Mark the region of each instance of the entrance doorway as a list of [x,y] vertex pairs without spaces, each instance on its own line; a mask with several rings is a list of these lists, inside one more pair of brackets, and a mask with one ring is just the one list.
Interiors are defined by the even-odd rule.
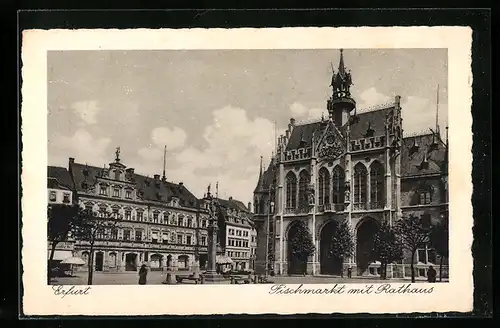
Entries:
[[356,260],[358,275],[362,275],[368,268],[370,264],[374,261],[373,253],[375,236],[379,230],[379,226],[377,222],[372,218],[366,218],[359,224],[357,229],[356,236],[357,241],[356,248]]
[[287,242],[288,274],[305,274],[307,270],[307,255],[303,253],[300,253],[300,250],[296,250],[294,251],[293,247],[300,247],[293,243],[294,238],[299,234],[306,229],[304,226],[300,226],[305,224],[299,221],[296,221],[292,223],[287,235]]
[[201,254],[199,255],[200,269],[205,270],[206,268],[207,263],[208,259],[208,254]]
[[104,254],[102,252],[98,252],[96,253],[95,266],[95,271],[103,271]]
[[332,275],[341,275],[342,265],[341,261],[337,258],[330,255],[330,249],[332,242],[333,237],[337,231],[338,223],[332,220],[325,225],[322,229],[320,235],[320,270],[321,274]]
[[151,271],[161,271],[162,269],[162,262],[163,256],[159,254],[152,254],[150,258],[150,265]]
[[137,271],[137,261],[136,263],[137,258],[137,254],[132,253],[131,253],[126,254],[125,262],[126,260],[125,266],[125,270],[128,271]]

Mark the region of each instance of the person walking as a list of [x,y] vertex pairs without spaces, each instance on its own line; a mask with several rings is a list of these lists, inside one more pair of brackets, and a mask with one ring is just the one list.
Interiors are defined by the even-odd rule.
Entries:
[[139,284],[142,285],[146,285],[147,281],[147,275],[148,271],[146,265],[144,264],[143,263],[139,271]]
[[430,265],[428,270],[427,273],[428,282],[431,283],[435,283],[436,281],[436,274],[437,276],[436,270],[432,267],[434,266]]

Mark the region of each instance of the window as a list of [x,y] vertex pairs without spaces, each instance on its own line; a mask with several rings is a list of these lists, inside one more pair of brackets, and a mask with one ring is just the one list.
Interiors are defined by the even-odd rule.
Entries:
[[436,264],[437,260],[437,256],[435,250],[426,245],[421,245],[417,250],[417,261],[421,263],[428,264]]
[[254,243],[255,241],[255,236],[252,236],[251,238],[251,242]]
[[55,191],[50,191],[49,196],[49,201],[54,202],[57,200],[57,195]]
[[142,239],[142,231],[138,230],[140,231],[135,231],[135,240],[137,241],[141,241]]
[[297,184],[297,180],[295,175],[292,171],[287,174],[286,181],[286,208],[296,208],[296,198]]
[[143,211],[141,210],[137,210],[137,221],[141,221],[139,222],[143,221]]
[[192,237],[189,235],[187,236],[186,237],[186,244],[191,245],[192,243],[192,239],[191,241]]
[[300,172],[299,179],[299,207],[303,208],[308,206],[309,202],[308,191],[308,186],[310,181],[310,177],[308,171],[304,170]]
[[237,230],[236,233],[237,236],[241,236],[242,235],[242,231],[241,230]]
[[100,185],[100,187],[99,194],[103,196],[107,196],[108,192],[108,189],[106,185]]
[[332,180],[333,186],[333,199],[332,199],[334,204],[343,204],[345,200],[344,195],[345,175],[343,170],[340,166],[336,166],[333,171]]
[[113,208],[113,218],[115,219],[119,219],[119,208]]
[[371,208],[381,208],[385,205],[383,203],[384,197],[384,178],[383,173],[384,171],[382,165],[377,161],[372,163],[370,170],[370,198]]
[[63,203],[70,203],[70,194],[68,193],[64,193],[63,196]]
[[243,234],[244,237],[248,237],[248,231],[244,231]]
[[85,210],[89,212],[90,213],[94,212],[93,211],[93,205],[91,204],[85,204]]
[[159,219],[159,212],[155,212],[157,211],[153,212],[153,223],[158,223]]
[[164,232],[163,234],[162,243],[164,244],[168,244],[168,238],[169,240],[168,236],[169,237],[167,232]]
[[367,171],[365,166],[361,163],[357,163],[354,169],[354,204],[359,206],[357,207],[362,207],[366,202],[367,191],[366,188]]
[[178,224],[179,226],[183,226],[184,220],[183,216],[179,216],[178,219]]
[[419,204],[422,205],[426,205],[431,203],[431,195],[430,188],[426,188],[419,191]]
[[127,220],[131,220],[131,211],[130,209],[126,209],[125,212],[125,219]]
[[207,237],[206,236],[202,236],[201,239],[201,245],[206,245],[207,241]]
[[124,230],[123,233],[123,239],[126,240],[130,240],[131,235],[131,231],[129,230]]
[[100,206],[98,216],[102,218],[108,217],[107,216],[107,207],[105,206]]
[[320,205],[329,204],[330,182],[330,177],[329,173],[327,169],[323,167],[323,168],[320,169],[318,181],[319,192],[318,203]]
[[183,236],[182,234],[178,234],[177,237],[177,243],[179,244],[183,244]]
[[120,197],[120,189],[118,188],[113,188],[113,197]]
[[157,244],[158,242],[158,232],[154,231],[153,233],[152,231],[152,242],[153,244]]
[[118,230],[115,228],[111,229],[111,231],[110,238],[114,240],[117,240],[118,238]]
[[115,180],[120,180],[120,173],[122,173],[118,170],[115,170],[114,174],[115,172]]
[[192,220],[193,219],[189,218],[187,220],[187,226],[190,227],[192,226]]
[[130,190],[126,190],[125,193],[125,198],[130,199],[132,198],[132,191]]

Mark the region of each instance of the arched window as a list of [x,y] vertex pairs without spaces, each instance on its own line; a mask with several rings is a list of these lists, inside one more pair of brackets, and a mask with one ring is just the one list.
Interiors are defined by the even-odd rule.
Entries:
[[261,214],[265,214],[266,210],[265,212],[265,208],[266,202],[262,200],[259,204],[260,208],[259,209],[259,213]]
[[344,171],[340,166],[336,166],[333,171],[332,179],[333,185],[333,203],[336,204],[343,204],[344,202],[344,192],[345,176]]
[[318,196],[319,205],[323,205],[331,203],[330,202],[329,196],[330,190],[330,175],[327,169],[325,168],[321,168],[319,172],[318,184],[319,190],[318,189],[319,195]]
[[309,202],[308,195],[308,186],[310,182],[310,177],[309,173],[305,170],[302,170],[299,175],[299,206],[300,208],[307,207]]
[[370,169],[370,203],[371,208],[383,208],[384,204],[384,170],[380,162],[376,161],[371,164]]
[[286,208],[296,208],[296,203],[297,179],[294,173],[293,172],[289,172],[286,177]]
[[366,209],[367,193],[367,172],[366,167],[361,163],[357,163],[354,169],[354,207],[357,209]]

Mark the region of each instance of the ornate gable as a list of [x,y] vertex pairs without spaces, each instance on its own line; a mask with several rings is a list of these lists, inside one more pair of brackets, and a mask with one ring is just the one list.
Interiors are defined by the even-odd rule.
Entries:
[[339,157],[345,153],[347,148],[346,140],[339,130],[337,128],[331,119],[327,124],[327,125],[322,134],[318,137],[316,151],[318,157],[322,159],[333,160]]

